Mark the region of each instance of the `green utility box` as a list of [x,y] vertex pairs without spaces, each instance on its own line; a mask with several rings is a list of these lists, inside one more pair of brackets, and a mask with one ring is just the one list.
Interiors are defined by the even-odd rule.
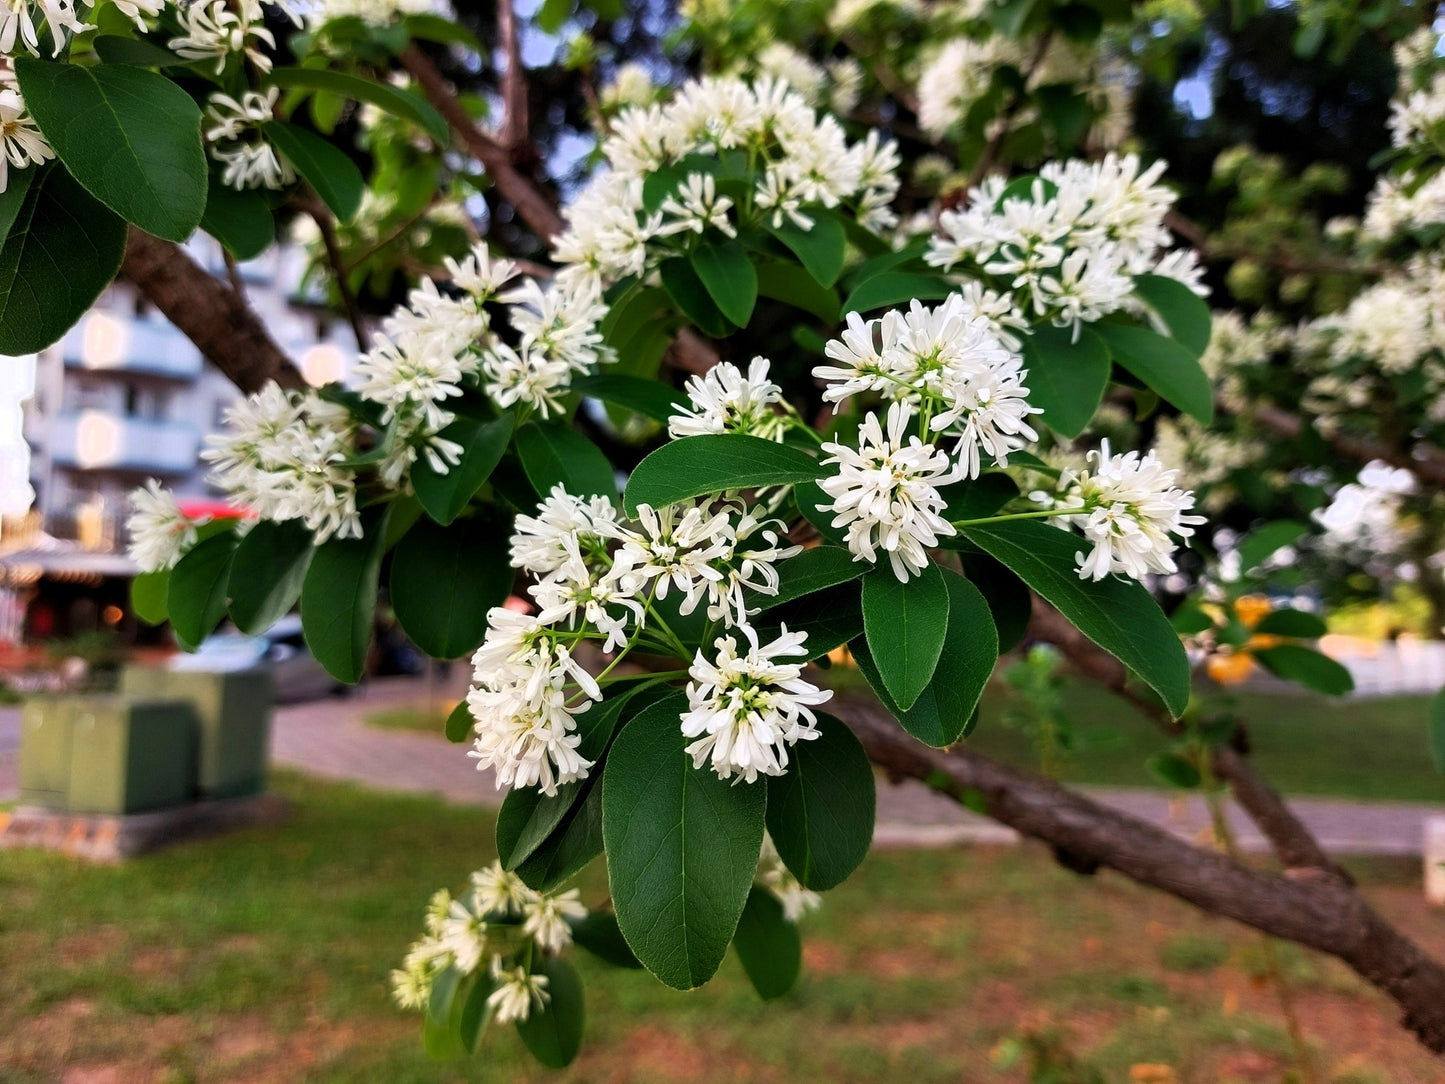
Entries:
[[199,741],[197,787],[200,797],[215,798],[256,794],[264,789],[269,746],[270,716],[275,693],[270,672],[261,668],[228,672],[192,671],[145,667],[127,667],[121,676],[121,693],[190,702],[194,706],[199,723]]
[[65,809],[68,795],[72,744],[73,706],[71,699],[57,696],[35,697],[27,701],[22,713],[19,767],[20,803],[54,809]]
[[67,810],[84,813],[125,814],[183,805],[193,799],[196,763],[197,715],[188,703],[124,696],[85,696],[71,700],[71,750]]

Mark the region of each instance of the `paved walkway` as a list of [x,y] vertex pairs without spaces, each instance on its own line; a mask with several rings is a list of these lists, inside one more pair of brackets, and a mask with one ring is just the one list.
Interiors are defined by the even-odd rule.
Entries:
[[[460,695],[466,675],[457,672],[449,686],[396,678],[378,681],[344,699],[331,699],[278,708],[273,729],[273,762],[319,777],[358,782],[378,789],[439,795],[452,803],[495,807],[502,799],[490,773],[476,771],[464,747],[425,733],[379,729],[360,720],[388,708],[415,705],[432,698],[439,710]],[[1421,853],[1424,821],[1430,814],[1445,814],[1445,806],[1297,798],[1291,805],[1329,851],[1338,854],[1412,855]],[[1011,830],[960,809],[955,803],[912,781],[898,785],[879,784],[876,844],[883,846],[946,846],[972,842],[1008,842],[1017,838]],[[1089,788],[1092,795],[1108,805],[1165,826],[1187,838],[1201,837],[1208,829],[1208,815],[1199,798],[1175,798],[1162,791],[1119,788]],[[16,764],[19,735],[19,710],[0,708],[0,800],[13,800],[18,789]],[[1240,845],[1249,850],[1266,850],[1266,843],[1239,810],[1230,811]]]

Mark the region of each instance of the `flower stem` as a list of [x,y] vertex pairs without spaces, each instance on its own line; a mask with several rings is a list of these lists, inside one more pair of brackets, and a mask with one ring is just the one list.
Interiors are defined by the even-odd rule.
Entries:
[[952,525],[957,528],[961,528],[998,522],[1041,519],[1065,515],[1079,515],[1084,510],[1079,508],[1057,508],[1031,512],[1010,514],[999,516],[952,521]]

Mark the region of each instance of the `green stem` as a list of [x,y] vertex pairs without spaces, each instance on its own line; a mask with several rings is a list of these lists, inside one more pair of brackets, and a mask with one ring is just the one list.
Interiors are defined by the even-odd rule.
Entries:
[[962,528],[999,522],[1025,520],[1031,520],[1068,515],[1080,515],[1085,510],[1078,508],[1062,508],[1023,513],[1016,513],[999,516],[953,521],[952,525],[957,528]]

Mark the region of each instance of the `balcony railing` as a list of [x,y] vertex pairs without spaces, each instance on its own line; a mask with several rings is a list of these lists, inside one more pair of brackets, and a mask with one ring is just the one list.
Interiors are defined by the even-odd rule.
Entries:
[[58,465],[85,470],[122,470],[174,475],[188,473],[197,468],[200,436],[197,430],[184,423],[144,421],[95,410],[83,410],[77,413],[61,415],[55,419],[50,445],[52,459]]
[[124,314],[98,309],[93,311],[65,336],[62,342],[62,355],[67,366],[93,371],[114,371],[149,374],[183,380],[193,379],[201,373],[203,365],[202,355],[190,341],[168,324],[135,319]]

